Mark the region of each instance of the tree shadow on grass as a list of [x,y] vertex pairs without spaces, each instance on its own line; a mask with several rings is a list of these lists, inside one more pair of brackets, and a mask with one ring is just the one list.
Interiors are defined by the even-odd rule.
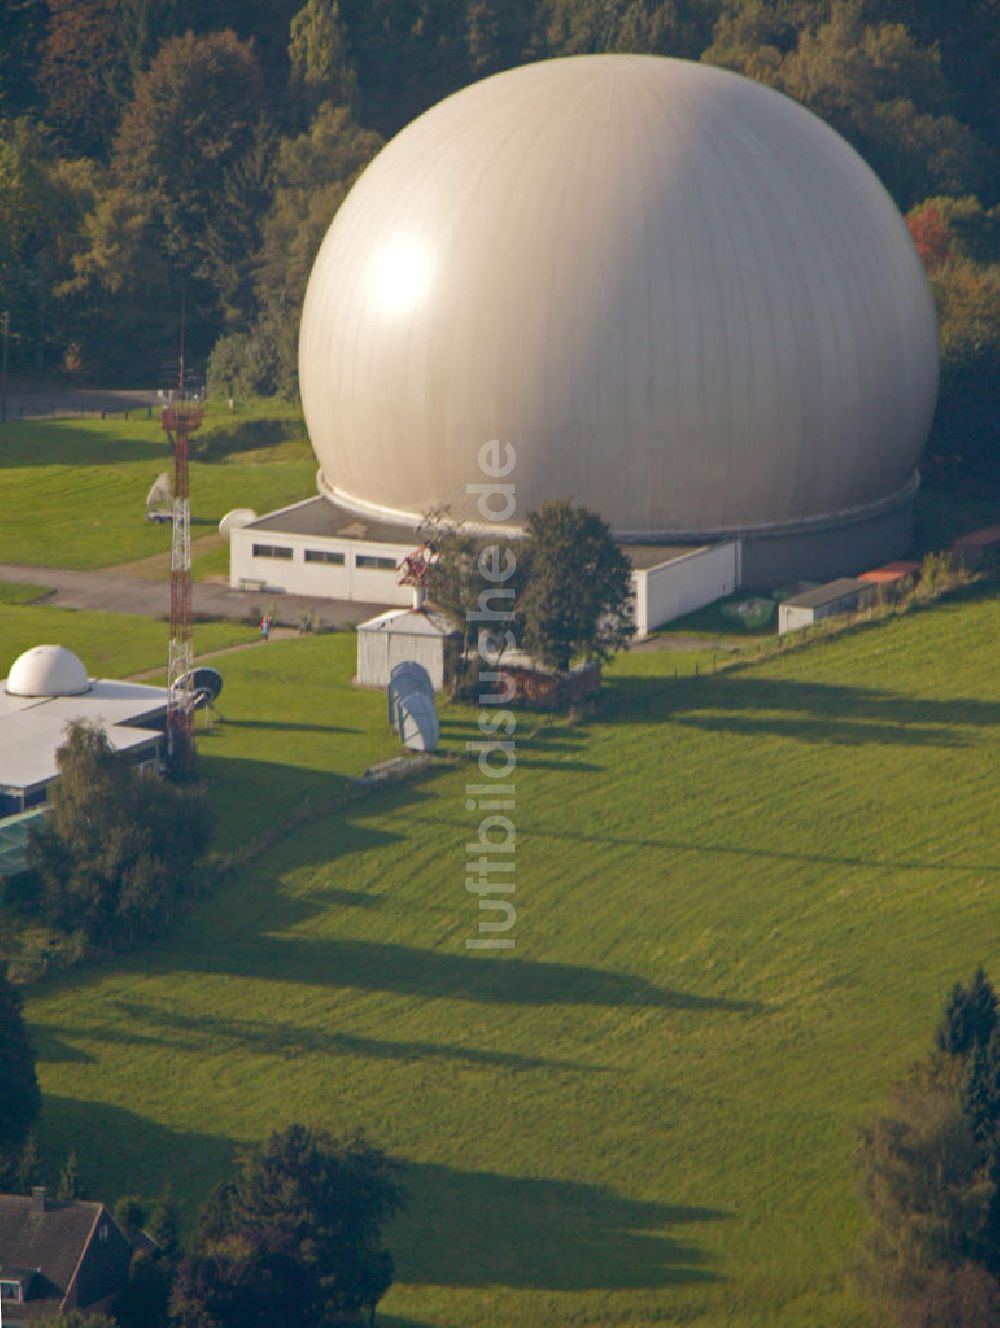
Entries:
[[675,1284],[714,1282],[721,1279],[690,1234],[701,1225],[727,1220],[731,1214],[715,1209],[676,1206],[626,1198],[605,1187],[579,1183],[454,1170],[446,1166],[419,1164],[406,1168],[405,1181],[410,1197],[408,1212],[392,1227],[388,1239],[396,1258],[399,1282],[460,1287],[494,1286],[553,1291],[654,1288]]
[[123,1194],[138,1194],[151,1199],[161,1196],[168,1184],[175,1198],[186,1205],[188,1218],[193,1218],[194,1205],[201,1202],[215,1184],[233,1172],[235,1145],[231,1139],[169,1127],[120,1107],[45,1093],[39,1131],[43,1158],[52,1169],[61,1166],[70,1151],[76,1151],[84,1183],[84,1197],[112,1204]]
[[344,733],[361,733],[365,730],[355,727],[309,723],[243,719],[241,720],[227,718],[225,724],[227,728],[237,728],[291,732]]
[[368,1059],[413,1064],[423,1061],[522,1071],[608,1073],[606,1066],[457,1045],[419,1041],[396,1041],[301,1026],[274,1020],[237,1019],[220,1016],[190,1015],[138,1001],[114,1000],[112,1004],[122,1017],[120,1022],[93,1027],[48,1024],[38,1028],[39,1061],[64,1060],[95,1061],[88,1052],[78,1052],[71,1042],[88,1041],[117,1046],[147,1046],[185,1050],[205,1058],[226,1057],[239,1050],[292,1061],[311,1054],[358,1060]]
[[1000,728],[1000,703],[967,698],[919,699],[879,689],[749,676],[736,669],[705,678],[685,678],[674,681],[651,678],[621,678],[613,680],[602,703],[603,719],[612,723],[675,723],[710,731],[754,736],[771,735],[808,742],[860,745],[871,743],[951,747],[964,746],[970,739],[957,728]]
[[0,455],[0,469],[58,465],[85,466],[116,465],[123,463],[157,461],[166,469],[172,464],[172,454],[165,434],[162,443],[143,438],[127,439],[77,425],[68,428],[65,422],[24,420],[9,426]]
[[314,938],[258,935],[198,953],[186,947],[182,965],[195,972],[336,987],[484,1003],[536,1006],[573,1005],[758,1013],[767,1008],[759,1003],[702,995],[660,987],[638,976],[577,965],[508,958],[488,958],[346,938]]

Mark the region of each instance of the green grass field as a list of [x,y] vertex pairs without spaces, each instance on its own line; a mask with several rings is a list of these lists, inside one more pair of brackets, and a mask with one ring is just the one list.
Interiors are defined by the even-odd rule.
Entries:
[[[0,677],[5,677],[10,665],[19,654],[33,646],[46,643],[61,644],[78,654],[92,676],[119,677],[154,668],[161,664],[166,672],[167,628],[166,623],[116,613],[84,612],[42,605],[9,604],[0,600]],[[199,655],[257,639],[257,630],[235,622],[197,624],[194,631],[195,646]]]
[[[883,1101],[890,1082],[924,1051],[944,992],[980,960],[1000,973],[996,920],[1000,598],[980,594],[707,676],[674,678],[671,652],[634,654],[615,665],[598,716],[582,724],[523,717],[517,741],[517,952],[499,957],[466,952],[477,921],[476,898],[465,890],[466,849],[479,820],[465,805],[469,766],[351,800],[345,780],[394,748],[379,695],[351,690],[352,636],[274,642],[224,659],[223,725],[200,746],[220,812],[221,848],[233,848],[310,797],[329,800],[328,811],[240,870],[158,950],[49,981],[29,993],[44,1092],[43,1147],[56,1160],[74,1145],[93,1194],[157,1193],[168,1180],[190,1212],[230,1164],[234,1147],[292,1119],[370,1133],[409,1163],[410,1208],[389,1233],[398,1267],[384,1322],[440,1328],[685,1324],[706,1328],[857,1328],[871,1324],[849,1278],[860,1222],[851,1167],[855,1125]],[[446,746],[459,752],[473,727],[470,711],[444,712]]]
[[[144,521],[145,498],[158,474],[173,467],[170,446],[155,414],[153,419],[8,422],[2,429],[0,458],[5,500],[4,522],[0,523],[0,562],[93,569],[126,563],[170,550],[170,527]],[[214,406],[193,443],[191,468],[193,538],[212,533],[225,511],[240,505],[267,511],[315,493],[316,465],[301,420],[291,408],[255,403],[250,418],[232,417]]]

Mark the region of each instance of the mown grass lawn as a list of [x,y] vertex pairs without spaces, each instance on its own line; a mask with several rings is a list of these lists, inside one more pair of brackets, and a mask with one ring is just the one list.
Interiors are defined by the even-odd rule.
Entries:
[[[145,497],[158,474],[173,467],[170,445],[155,413],[152,419],[7,422],[0,438],[0,458],[5,500],[4,519],[0,526],[0,561],[45,566],[93,568],[117,565],[170,550],[170,526],[145,522]],[[224,512],[240,505],[268,511],[315,493],[315,462],[300,419],[290,407],[255,405],[247,418],[211,408],[201,431],[194,436],[193,456],[206,455],[191,462],[192,537],[213,531]]]
[[[79,655],[91,676],[122,677],[162,665],[165,673],[166,667],[168,629],[165,622],[116,613],[82,612],[58,607],[5,603],[0,596],[0,677],[5,677],[10,666],[19,654],[33,646],[46,643],[63,645]],[[228,622],[196,624],[194,637],[197,654],[206,653],[257,639],[257,631],[240,623]]]
[[[851,1166],[855,1125],[883,1101],[890,1082],[925,1050],[943,994],[982,959],[999,976],[997,817],[1000,597],[947,604],[710,676],[673,678],[670,653],[635,655],[616,666],[598,716],[582,724],[524,718],[518,734],[516,952],[492,956],[466,952],[479,915],[464,876],[479,817],[465,808],[469,767],[337,805],[237,874],[160,949],[47,983],[28,1002],[45,1094],[42,1142],[52,1158],[75,1146],[93,1194],[156,1193],[169,1181],[189,1212],[229,1167],[234,1147],[292,1119],[369,1133],[408,1161],[411,1208],[390,1232],[398,1270],[385,1321],[453,1328],[682,1324],[710,1328],[857,1328],[871,1323],[849,1280],[860,1222]],[[309,795],[325,797],[392,746],[378,694],[351,691],[352,637],[275,642],[225,660],[224,725],[201,745],[229,848]],[[469,711],[445,711],[446,746],[460,751],[472,728]]]

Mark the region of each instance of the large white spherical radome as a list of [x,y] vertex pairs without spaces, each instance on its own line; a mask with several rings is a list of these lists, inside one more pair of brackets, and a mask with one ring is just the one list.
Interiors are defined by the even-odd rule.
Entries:
[[82,661],[71,651],[59,645],[43,644],[27,650],[16,659],[10,669],[5,688],[9,695],[28,697],[52,697],[78,695],[91,691],[91,684]]
[[936,324],[927,281],[901,216],[872,171],[834,131],[786,97],[725,70],[658,57],[602,54],[541,62],[488,78],[455,94],[416,120],[388,144],[356,183],[330,226],[309,282],[300,334],[300,390],[324,492],[352,510],[406,519],[445,503],[456,517],[475,519],[480,448],[494,438],[514,446],[517,519],[550,497],[569,496],[601,513],[619,535],[652,538],[790,529],[813,522],[849,520],[908,498],[935,404],[938,374]]

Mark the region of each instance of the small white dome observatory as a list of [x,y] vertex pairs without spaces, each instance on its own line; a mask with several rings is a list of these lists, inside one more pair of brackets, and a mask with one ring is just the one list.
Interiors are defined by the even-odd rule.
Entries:
[[316,260],[306,296],[300,336],[300,389],[324,493],[345,508],[375,518],[413,522],[428,508],[447,502],[454,515],[474,522],[479,449],[494,437],[515,446],[516,521],[549,497],[568,496],[600,512],[622,539],[691,541],[742,535],[762,568],[806,573],[808,561],[893,556],[906,541],[917,466],[937,397],[938,359],[935,316],[924,272],[898,211],[870,169],[837,134],[796,103],[740,76],[707,66],[649,56],[600,55],[539,62],[488,78],[453,95],[405,128],[371,163],[338,212]]
[[16,659],[10,669],[5,688],[9,695],[38,698],[83,695],[91,690],[91,683],[82,661],[71,651],[59,645],[43,644],[27,650]]

